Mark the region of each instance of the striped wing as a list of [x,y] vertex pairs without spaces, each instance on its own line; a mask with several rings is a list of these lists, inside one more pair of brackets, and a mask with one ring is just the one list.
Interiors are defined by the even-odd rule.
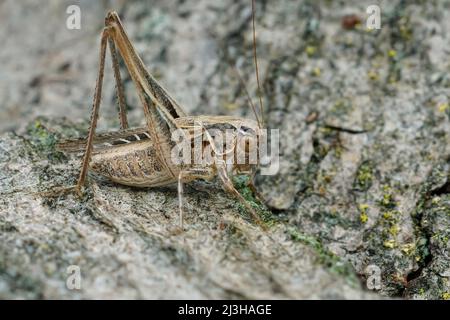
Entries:
[[[133,128],[131,129],[123,130],[111,132],[103,133],[99,134],[94,137],[94,151],[100,149],[106,148],[117,145],[148,139],[150,138],[147,128]],[[66,139],[61,141],[57,144],[56,148],[60,151],[67,153],[84,151],[86,147],[86,143],[87,137],[71,139]]]

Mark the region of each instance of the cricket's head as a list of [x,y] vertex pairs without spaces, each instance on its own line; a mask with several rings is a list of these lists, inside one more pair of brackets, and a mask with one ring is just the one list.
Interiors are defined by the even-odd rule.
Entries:
[[238,174],[245,173],[249,173],[252,169],[260,164],[260,147],[266,138],[265,130],[262,129],[257,121],[249,119],[240,119],[235,125],[235,141],[233,142],[235,150],[234,151],[234,160],[233,171]]

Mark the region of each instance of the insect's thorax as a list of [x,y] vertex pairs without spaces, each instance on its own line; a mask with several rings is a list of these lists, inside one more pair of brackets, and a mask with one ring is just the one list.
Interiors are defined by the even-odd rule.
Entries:
[[177,124],[182,131],[181,138],[188,142],[184,148],[190,148],[191,152],[187,153],[189,157],[184,163],[186,167],[196,171],[205,170],[209,168],[216,170],[219,165],[225,166],[228,172],[233,174],[242,173],[249,173],[253,167],[257,165],[259,160],[259,146],[260,130],[256,121],[247,119],[223,116],[198,116],[194,117],[184,117],[175,120]]

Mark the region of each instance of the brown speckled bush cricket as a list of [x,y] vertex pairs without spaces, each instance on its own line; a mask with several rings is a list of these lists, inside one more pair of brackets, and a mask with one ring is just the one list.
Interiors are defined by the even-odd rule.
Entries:
[[[187,116],[182,108],[152,76],[147,70],[128,37],[117,13],[109,12],[105,19],[105,26],[101,36],[100,63],[91,117],[91,122],[87,139],[80,139],[65,141],[59,144],[59,149],[63,151],[84,150],[81,169],[75,190],[81,195],[89,168],[117,183],[137,187],[155,187],[178,183],[180,225],[183,226],[182,189],[183,183],[198,179],[210,180],[218,176],[226,190],[238,199],[251,214],[255,221],[261,224],[261,220],[253,208],[234,187],[230,178],[231,174],[250,174],[249,183],[252,183],[256,167],[248,163],[227,165],[226,158],[235,157],[236,145],[246,139],[243,143],[257,142],[262,136],[262,100],[260,95],[259,117],[252,102],[251,105],[257,120],[219,116]],[[210,128],[218,130],[232,129],[235,145],[225,153],[216,152],[213,142],[207,139],[204,143],[209,144],[214,152],[214,162],[206,165],[197,163],[176,165],[171,161],[171,153],[174,143],[171,139],[171,134],[176,130],[181,130],[188,139],[194,139],[196,129],[207,135]],[[95,134],[99,111],[107,46],[109,46],[116,84],[121,130],[98,135]],[[119,70],[119,54],[122,59],[135,85],[144,111],[147,126],[133,129],[128,129],[124,91]],[[256,54],[255,17],[255,1],[252,0],[252,16],[254,59],[258,88],[260,84]]]

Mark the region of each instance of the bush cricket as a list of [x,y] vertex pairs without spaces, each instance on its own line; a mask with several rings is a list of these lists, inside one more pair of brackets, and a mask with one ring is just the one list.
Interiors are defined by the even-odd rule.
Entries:
[[[249,98],[256,120],[224,116],[188,116],[182,108],[154,78],[147,70],[132,44],[117,13],[113,11],[107,14],[104,28],[101,35],[100,60],[89,131],[86,139],[76,139],[63,141],[57,147],[62,151],[84,151],[81,169],[75,190],[81,195],[89,169],[117,183],[137,187],[155,187],[178,183],[179,211],[179,223],[183,229],[183,207],[182,203],[183,183],[198,179],[210,180],[217,176],[223,184],[224,189],[240,201],[258,224],[262,225],[261,220],[253,208],[235,188],[230,178],[231,174],[245,174],[250,175],[249,183],[252,184],[258,164],[240,163],[229,164],[225,161],[236,158],[236,144],[244,143],[244,156],[247,160],[250,152],[249,145],[258,146],[258,141],[262,136],[262,98],[259,90],[259,116],[254,105]],[[108,45],[112,61],[119,108],[120,130],[97,135],[95,133],[99,112],[102,90],[106,53]],[[174,164],[171,160],[171,153],[174,143],[170,137],[175,130],[180,130],[187,139],[195,139],[199,131],[208,137],[202,144],[211,146],[214,162],[207,164],[190,163]],[[144,109],[146,126],[132,129],[128,128],[124,91],[119,68],[119,56],[122,58],[135,86]],[[222,131],[226,129],[232,132],[232,148],[225,147],[226,152],[220,152],[207,131],[211,129]],[[258,66],[256,53],[255,18],[255,1],[252,0],[253,54],[258,87],[260,89]]]

